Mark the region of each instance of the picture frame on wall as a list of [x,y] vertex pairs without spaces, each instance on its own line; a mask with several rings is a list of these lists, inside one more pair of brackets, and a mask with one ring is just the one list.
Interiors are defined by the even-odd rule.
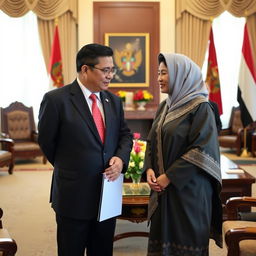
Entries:
[[118,70],[117,74],[114,77],[111,81],[110,87],[149,87],[149,42],[149,33],[105,33],[105,44],[113,49],[114,55],[113,57],[114,63]]

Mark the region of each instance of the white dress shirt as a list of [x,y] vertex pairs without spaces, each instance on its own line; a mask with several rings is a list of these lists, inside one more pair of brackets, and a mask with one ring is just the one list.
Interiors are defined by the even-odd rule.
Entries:
[[83,93],[88,105],[91,112],[92,114],[92,100],[90,99],[90,95],[93,93],[96,95],[97,101],[97,105],[99,108],[104,122],[105,124],[105,119],[103,107],[100,96],[100,92],[96,92],[92,92],[85,87],[81,82],[77,76],[77,81]]

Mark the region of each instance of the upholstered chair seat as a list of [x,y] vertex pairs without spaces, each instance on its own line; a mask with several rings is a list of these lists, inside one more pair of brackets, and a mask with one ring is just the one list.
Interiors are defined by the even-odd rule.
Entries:
[[25,150],[30,151],[40,150],[40,148],[38,144],[34,142],[21,142],[19,143],[14,145],[14,149],[17,153],[19,151],[21,152]]
[[237,135],[222,135],[219,139],[220,143],[221,141],[222,147],[228,147],[232,148],[235,144],[237,140]]

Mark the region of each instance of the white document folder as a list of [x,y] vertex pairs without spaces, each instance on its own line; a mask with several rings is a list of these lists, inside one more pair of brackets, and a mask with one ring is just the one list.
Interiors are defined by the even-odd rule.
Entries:
[[116,216],[121,215],[122,209],[122,190],[124,174],[120,174],[120,176],[114,181],[108,181],[103,174],[102,187],[100,204],[98,216],[98,221],[100,222],[105,220]]

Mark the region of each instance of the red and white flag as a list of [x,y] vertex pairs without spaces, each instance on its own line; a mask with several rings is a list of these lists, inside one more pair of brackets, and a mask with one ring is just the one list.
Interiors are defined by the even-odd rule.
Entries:
[[222,107],[222,103],[221,92],[219,76],[218,65],[215,47],[213,33],[212,28],[211,28],[209,41],[210,40],[209,48],[208,63],[206,82],[209,86],[210,90],[209,95],[209,99],[214,102],[218,104],[218,109],[220,116],[223,112]]
[[244,33],[244,37],[242,49],[242,55],[240,69],[238,91],[237,99],[240,105],[241,117],[244,127],[256,120],[256,74],[255,65],[253,61],[252,54],[252,49],[250,45],[249,37],[248,33],[247,26],[245,23]]
[[60,45],[58,27],[58,25],[55,25],[54,36],[52,45],[50,61],[49,66],[49,73],[53,82],[53,86],[57,87],[61,87],[64,85],[63,76],[62,65],[62,61]]

